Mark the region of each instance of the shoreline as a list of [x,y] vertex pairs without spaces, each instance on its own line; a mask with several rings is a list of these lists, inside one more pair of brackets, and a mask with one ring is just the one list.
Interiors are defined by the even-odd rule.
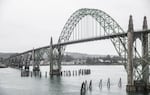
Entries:
[[[63,66],[75,66],[79,65],[84,66],[93,66],[100,65],[98,66],[109,65],[124,65],[122,64],[93,64],[89,65],[85,64],[60,64]],[[43,64],[39,66],[49,66],[49,64],[45,64],[43,65]]]

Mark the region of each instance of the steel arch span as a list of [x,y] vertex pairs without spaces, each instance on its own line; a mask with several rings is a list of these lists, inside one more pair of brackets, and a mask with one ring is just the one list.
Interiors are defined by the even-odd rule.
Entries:
[[[62,31],[59,37],[58,44],[61,43],[68,42],[73,32],[73,30],[82,19],[87,16],[90,16],[98,22],[100,26],[105,30],[103,31],[107,34],[105,35],[111,35],[121,33],[125,33],[123,29],[120,26],[113,18],[103,11],[96,9],[83,8],[81,9],[80,9],[74,12],[70,17],[64,26]],[[127,50],[126,52],[126,38],[124,37],[118,37],[116,38],[111,38],[111,42],[112,42],[116,50],[120,57],[125,58]],[[61,47],[62,55],[65,50],[65,46],[59,46]]]
[[[38,63],[39,65],[39,61],[44,60],[44,55],[47,55],[47,58],[50,63],[52,63],[54,59],[55,64],[60,68],[61,68],[61,60],[65,50],[66,45],[77,43],[86,42],[90,41],[106,39],[110,39],[114,46],[119,56],[123,58],[124,59],[122,63],[126,63],[127,49],[127,39],[126,34],[124,31],[116,21],[110,16],[106,13],[100,10],[96,9],[93,9],[83,8],[74,12],[70,17],[64,26],[58,40],[58,43],[56,44],[50,43],[50,45],[38,48],[31,50],[26,51],[22,53],[17,54],[9,58],[8,58],[7,62],[8,61],[10,60],[10,62],[8,62],[6,63],[11,63],[11,61],[15,61],[15,60],[19,59],[18,63],[17,63],[18,65],[21,60],[23,65],[24,64],[26,60],[29,64],[32,59],[33,63]],[[98,35],[98,39],[96,39],[93,37],[88,39],[88,40],[83,38],[81,42],[80,39],[77,39],[71,42],[70,40],[71,36],[75,31],[73,31],[77,26],[86,16],[89,16],[97,22],[103,29],[105,33],[105,35]],[[50,57],[54,57],[54,56],[56,57],[50,60]],[[55,51],[56,56],[53,54]],[[102,31],[98,31],[96,32],[100,32]],[[84,36],[86,36],[85,34]],[[125,65],[127,64],[123,64]],[[100,38],[102,39],[99,39]]]

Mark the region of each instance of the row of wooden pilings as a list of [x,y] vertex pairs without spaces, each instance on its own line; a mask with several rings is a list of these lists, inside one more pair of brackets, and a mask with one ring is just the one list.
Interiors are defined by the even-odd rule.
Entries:
[[[80,91],[80,95],[85,95],[85,94],[88,90],[91,91],[92,91],[92,81],[91,79],[88,86],[88,84],[87,80],[86,80],[82,82]],[[109,90],[111,86],[110,79],[110,78],[108,78],[107,83],[107,87]],[[102,89],[103,85],[102,79],[100,79],[98,87],[101,89]],[[122,88],[122,79],[120,78],[118,83],[118,87],[121,88]]]
[[[61,71],[61,74],[59,75],[66,77],[68,77],[75,76],[73,77],[78,76],[82,76],[91,74],[91,70],[89,69],[78,69],[80,70],[76,70],[70,71],[72,70],[67,70]],[[41,71],[36,71],[32,72],[34,71],[25,70],[21,70],[21,77],[28,77],[28,76],[32,77],[33,76],[38,77],[42,77],[42,75]],[[45,77],[47,77],[49,73],[45,72]]]
[[[33,77],[31,76],[38,77],[42,77],[42,73],[39,71],[22,71],[21,69],[21,77],[30,77],[28,76]],[[45,74],[45,77],[47,77],[47,74]],[[46,73],[47,73],[47,72],[46,71]]]
[[66,70],[61,72],[61,75],[64,76],[82,76],[91,74],[91,70],[89,69],[80,69],[78,70],[72,70],[74,71]]

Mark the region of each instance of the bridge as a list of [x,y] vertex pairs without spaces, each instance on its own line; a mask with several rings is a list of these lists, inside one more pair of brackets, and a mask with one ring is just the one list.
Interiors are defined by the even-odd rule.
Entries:
[[[39,65],[41,61],[49,61],[50,65],[50,74],[51,76],[56,75],[60,75],[61,71],[61,61],[67,45],[75,44],[80,43],[92,41],[110,39],[116,51],[121,58],[127,73],[128,82],[126,87],[127,91],[149,91],[150,87],[149,82],[149,68],[148,55],[149,57],[148,50],[148,34],[150,31],[148,28],[146,16],[144,18],[142,30],[136,31],[134,29],[132,17],[131,15],[129,19],[128,31],[126,32],[122,29],[118,23],[109,15],[103,11],[102,10],[94,9],[83,8],[74,12],[67,21],[62,30],[58,40],[58,43],[54,44],[53,45],[53,41],[52,36],[50,40],[50,45],[30,50],[26,51],[25,52],[16,54],[6,59],[5,58],[5,63],[10,66],[13,66],[22,68],[22,66],[29,67],[30,64],[33,64],[33,71],[38,71],[40,70]],[[138,39],[141,41],[142,45],[142,54],[138,53],[136,41]]]

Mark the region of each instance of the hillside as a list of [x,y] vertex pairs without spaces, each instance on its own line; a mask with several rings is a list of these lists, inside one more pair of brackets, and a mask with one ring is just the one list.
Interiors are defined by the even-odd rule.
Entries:
[[[84,59],[88,57],[91,57],[89,58],[94,57],[104,57],[108,55],[98,55],[94,54],[96,55],[92,54],[81,53],[71,52],[65,52],[64,56],[65,55],[68,55],[76,59],[81,58],[79,59]],[[1,53],[0,51],[0,58],[7,58],[11,55],[12,55],[16,53]]]
[[7,58],[11,55],[16,53],[0,53],[0,58]]
[[[82,53],[70,52],[65,52],[65,55],[67,55],[71,56],[76,59],[81,58],[82,59],[86,59],[84,58],[91,57],[89,58],[94,57],[106,57],[108,55],[103,55],[89,54]],[[113,54],[112,56],[114,56]],[[111,55],[110,54],[110,56],[111,56]]]

